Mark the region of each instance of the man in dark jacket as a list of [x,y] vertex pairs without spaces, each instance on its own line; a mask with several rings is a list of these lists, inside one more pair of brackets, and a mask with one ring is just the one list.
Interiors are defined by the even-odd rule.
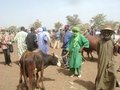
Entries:
[[37,42],[35,32],[35,30],[32,26],[31,28],[31,33],[28,33],[27,37],[26,38],[27,49],[30,51],[32,51],[36,49],[37,47]]

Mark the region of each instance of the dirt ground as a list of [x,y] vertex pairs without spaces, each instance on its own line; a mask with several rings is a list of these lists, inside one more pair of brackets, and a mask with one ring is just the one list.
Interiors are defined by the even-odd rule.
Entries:
[[[97,60],[97,56],[94,52],[94,62],[92,61],[86,61],[82,66],[82,74],[81,72],[82,77],[80,78],[76,77],[78,76],[72,77],[74,78],[69,77],[69,70],[65,69],[61,67],[54,66],[50,66],[45,69],[44,76],[44,81],[45,89],[48,90],[93,90],[94,86],[94,83],[97,71],[97,66],[96,62]],[[14,51],[15,52],[11,53],[12,65],[12,67],[10,67],[6,65],[4,65],[4,57],[2,53],[0,53],[0,90],[17,90],[17,89],[19,82],[19,65],[17,64],[18,60],[17,49],[15,44],[14,47]],[[51,49],[50,47],[50,53],[54,52],[56,54],[60,57],[59,58],[61,61],[62,62],[60,55],[61,53],[61,49]],[[120,55],[119,55],[115,57],[116,65],[120,65]],[[116,73],[118,74],[119,81],[120,79],[120,73]],[[116,88],[116,90],[120,90],[120,88]],[[2,51],[0,48],[0,52]]]

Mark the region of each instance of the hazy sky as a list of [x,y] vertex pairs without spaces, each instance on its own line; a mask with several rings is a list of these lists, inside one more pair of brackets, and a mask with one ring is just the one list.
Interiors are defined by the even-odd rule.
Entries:
[[66,23],[66,16],[69,15],[78,14],[80,19],[83,23],[89,22],[89,21],[91,18],[99,13],[104,13],[104,15],[107,15],[106,19],[111,20],[120,21],[120,10],[119,12],[120,6],[120,0],[0,0],[0,27],[3,26],[8,26],[6,27],[13,25],[19,26],[23,26],[27,27],[31,24],[37,19],[38,19],[42,22],[42,26],[45,26],[49,28],[53,28],[55,22],[59,21],[64,24]]

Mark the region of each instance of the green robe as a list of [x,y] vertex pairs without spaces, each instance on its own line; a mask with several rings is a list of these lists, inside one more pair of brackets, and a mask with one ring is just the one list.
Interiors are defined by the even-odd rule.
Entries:
[[99,49],[97,50],[99,50],[98,54],[99,52],[98,57],[98,71],[95,83],[95,90],[114,90],[116,79],[115,71],[115,67],[113,66],[115,66],[113,58],[113,41],[111,40],[107,40],[109,41],[100,41],[99,45]]
[[68,44],[67,50],[69,51],[69,55],[68,64],[70,68],[79,68],[81,66],[82,62],[82,56],[80,51],[79,53],[80,48],[84,46],[85,48],[89,48],[89,42],[87,38],[85,38],[81,33],[78,37],[78,41],[75,47],[74,46],[73,42],[74,44],[74,37],[75,39],[74,34],[70,39],[70,40]]

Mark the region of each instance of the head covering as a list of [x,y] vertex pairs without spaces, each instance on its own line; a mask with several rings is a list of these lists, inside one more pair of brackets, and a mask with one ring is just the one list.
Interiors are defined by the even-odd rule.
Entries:
[[80,30],[81,29],[77,26],[76,26],[72,28],[73,33],[74,31],[79,32]]
[[34,31],[38,32],[42,32],[43,30],[43,28],[40,27]]
[[101,30],[101,32],[106,31],[108,31],[108,33],[112,33],[110,32],[115,33],[111,26],[112,25],[105,25]]

